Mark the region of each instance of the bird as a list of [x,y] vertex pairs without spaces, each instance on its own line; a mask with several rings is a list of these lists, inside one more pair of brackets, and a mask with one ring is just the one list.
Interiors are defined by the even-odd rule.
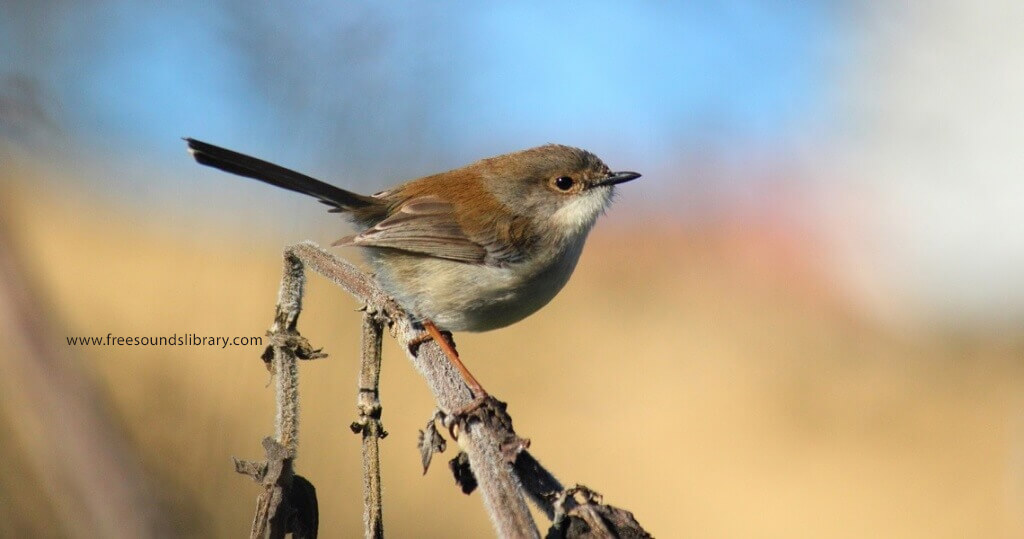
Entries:
[[460,358],[444,333],[489,331],[516,323],[546,305],[567,283],[576,266],[591,228],[612,202],[618,185],[640,178],[639,172],[613,171],[593,153],[573,146],[549,144],[480,160],[459,168],[415,179],[369,196],[343,189],[278,165],[192,138],[185,138],[189,152],[198,163],[316,198],[333,212],[346,216],[358,232],[335,241],[332,246],[358,246],[368,260],[381,287],[425,330],[424,340],[435,339],[478,401],[488,395]]

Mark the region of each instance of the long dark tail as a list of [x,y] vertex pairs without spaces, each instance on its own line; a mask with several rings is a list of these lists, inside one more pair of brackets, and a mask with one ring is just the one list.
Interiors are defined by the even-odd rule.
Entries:
[[190,152],[198,163],[242,176],[255,179],[269,184],[317,198],[321,202],[332,207],[332,212],[340,212],[357,211],[366,208],[382,206],[380,200],[341,189],[295,171],[249,156],[191,138],[185,138]]

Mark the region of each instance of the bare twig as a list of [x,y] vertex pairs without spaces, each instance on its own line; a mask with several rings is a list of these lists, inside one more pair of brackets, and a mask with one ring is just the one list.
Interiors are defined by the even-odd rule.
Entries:
[[531,499],[545,514],[552,521],[555,516],[555,509],[554,504],[564,489],[561,483],[532,456],[529,452],[524,450],[518,453],[514,463],[514,468],[523,485],[524,489]]
[[286,449],[289,458],[294,458],[298,442],[298,368],[296,359],[297,349],[306,343],[302,342],[297,330],[297,324],[302,302],[305,280],[301,264],[296,260],[286,259],[284,273],[280,287],[274,322],[268,332],[271,344],[267,351],[272,350],[271,370],[275,375],[276,412],[275,421],[275,439]]
[[275,437],[263,440],[267,460],[261,463],[235,460],[236,471],[250,476],[264,487],[257,501],[257,506],[250,534],[251,539],[262,537],[283,538],[288,532],[297,537],[316,537],[318,528],[318,509],[314,487],[308,480],[294,473],[294,461],[297,454],[299,416],[297,359],[316,359],[326,355],[315,349],[296,330],[305,281],[302,263],[295,257],[287,255],[273,324],[268,333],[270,344],[262,357],[275,377],[276,410],[275,421]]
[[384,321],[374,312],[366,310],[363,319],[361,363],[357,401],[359,419],[351,425],[353,432],[362,433],[363,488],[364,496],[364,536],[368,538],[383,538],[383,533],[379,440],[386,436],[381,420],[382,409],[379,399],[379,380],[381,360],[381,349]]

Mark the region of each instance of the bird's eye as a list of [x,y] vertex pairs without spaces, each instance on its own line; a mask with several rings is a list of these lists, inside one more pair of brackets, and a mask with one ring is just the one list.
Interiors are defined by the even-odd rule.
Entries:
[[555,179],[555,186],[559,189],[563,191],[567,191],[572,188],[575,183],[572,177],[566,176],[562,176]]

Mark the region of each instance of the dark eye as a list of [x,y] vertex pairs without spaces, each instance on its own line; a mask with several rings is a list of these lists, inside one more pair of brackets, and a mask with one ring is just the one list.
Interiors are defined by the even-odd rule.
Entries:
[[563,176],[556,178],[555,185],[559,190],[567,191],[572,188],[575,182],[572,177],[567,176]]

